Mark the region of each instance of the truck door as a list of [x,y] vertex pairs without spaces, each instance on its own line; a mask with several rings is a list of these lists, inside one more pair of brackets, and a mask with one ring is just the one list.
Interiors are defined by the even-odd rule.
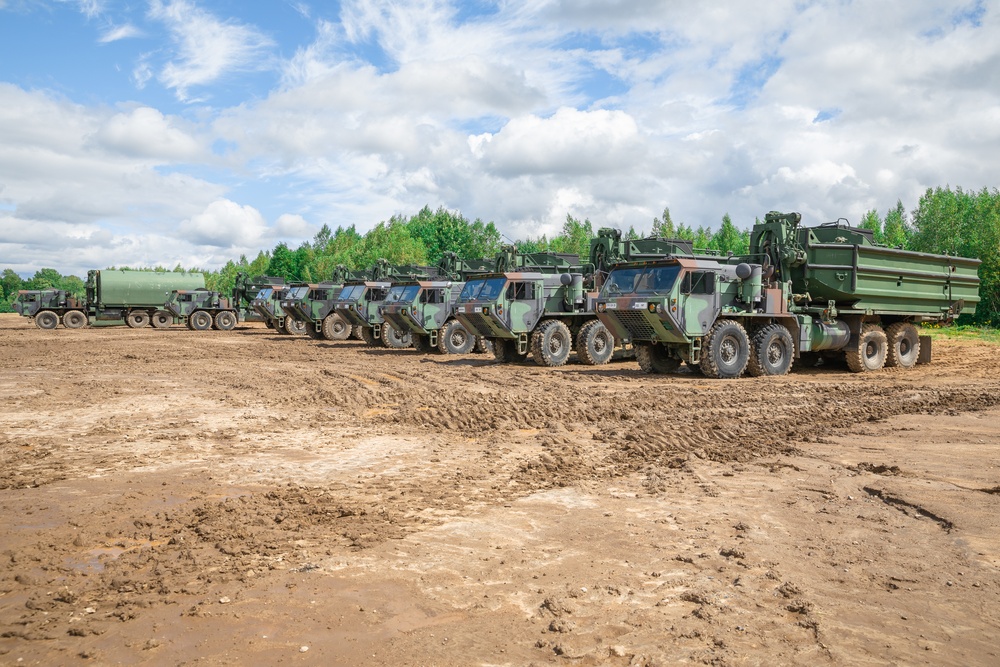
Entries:
[[683,315],[682,325],[687,335],[695,337],[704,335],[713,324],[719,312],[719,296],[716,283],[717,275],[714,271],[688,271],[682,278],[680,293],[681,306],[680,311]]
[[506,292],[506,298],[509,312],[507,321],[511,328],[515,332],[531,331],[538,319],[540,311],[541,286],[538,281],[530,280],[513,280],[508,285]]

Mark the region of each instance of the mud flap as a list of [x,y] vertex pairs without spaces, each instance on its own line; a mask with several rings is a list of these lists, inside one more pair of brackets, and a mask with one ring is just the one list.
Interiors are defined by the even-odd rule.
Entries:
[[932,336],[922,335],[918,337],[920,345],[918,358],[916,364],[927,364],[931,363],[932,357]]

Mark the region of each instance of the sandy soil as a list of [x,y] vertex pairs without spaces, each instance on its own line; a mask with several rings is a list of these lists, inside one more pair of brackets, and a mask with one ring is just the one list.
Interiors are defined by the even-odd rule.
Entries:
[[1000,346],[938,338],[930,366],[860,375],[821,366],[781,378],[715,382],[688,374],[646,376],[630,361],[599,367],[498,366],[484,356],[434,357],[281,336],[259,326],[216,332],[110,329],[42,331],[15,315],[2,315],[0,330],[0,664],[672,665],[875,664],[997,665],[1000,657]]

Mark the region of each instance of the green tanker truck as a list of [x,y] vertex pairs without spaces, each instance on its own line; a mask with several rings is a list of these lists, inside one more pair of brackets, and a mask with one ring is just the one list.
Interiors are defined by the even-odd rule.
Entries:
[[311,338],[321,340],[346,340],[352,332],[352,325],[335,310],[336,300],[347,281],[364,281],[369,272],[359,271],[352,271],[343,266],[338,266],[329,280],[318,284],[300,285],[289,291],[280,304],[286,316],[305,323],[306,332]]
[[44,329],[53,329],[61,322],[68,328],[79,328],[89,324],[113,324],[123,322],[133,329],[148,326],[153,320],[171,322],[174,318],[162,308],[167,295],[175,290],[194,290],[205,286],[203,273],[193,273],[114,270],[89,270],[84,300],[79,300],[63,290],[20,291],[13,307],[23,316],[33,318],[37,327]]
[[335,305],[336,312],[352,325],[358,327],[362,340],[370,346],[384,346],[396,349],[410,347],[412,340],[409,332],[402,332],[385,323],[382,312],[382,306],[393,284],[406,281],[427,280],[438,276],[436,267],[409,265],[394,266],[384,259],[379,259],[372,269],[368,280],[348,282],[338,296]]
[[482,352],[488,348],[486,341],[471,333],[455,318],[454,307],[466,280],[471,277],[492,271],[494,261],[485,259],[465,260],[453,252],[445,252],[437,267],[440,277],[432,280],[404,281],[393,285],[382,306],[382,317],[394,330],[411,334],[414,349],[421,353],[464,354],[474,350]]
[[456,305],[456,317],[468,330],[491,341],[496,359],[501,362],[520,361],[530,354],[538,365],[557,366],[565,364],[574,348],[580,362],[591,365],[604,364],[611,360],[616,347],[623,347],[628,340],[627,336],[616,337],[598,320],[594,307],[597,287],[614,263],[682,254],[690,255],[694,252],[690,242],[656,237],[630,240],[622,239],[620,231],[604,228],[591,241],[589,264],[581,264],[578,256],[541,253],[520,255],[511,246],[498,256],[494,273],[478,277],[466,283]]
[[803,228],[799,213],[770,212],[752,230],[748,256],[720,258],[674,256],[657,261],[615,267],[610,273],[597,300],[598,317],[616,335],[631,338],[641,370],[651,373],[673,372],[683,362],[711,378],[738,378],[746,372],[754,376],[786,374],[795,360],[840,356],[852,372],[874,371],[889,366],[908,368],[930,359],[930,337],[919,336],[918,322],[949,322],[962,313],[973,313],[979,300],[978,259],[913,252],[876,245],[870,231],[851,227],[844,220]]

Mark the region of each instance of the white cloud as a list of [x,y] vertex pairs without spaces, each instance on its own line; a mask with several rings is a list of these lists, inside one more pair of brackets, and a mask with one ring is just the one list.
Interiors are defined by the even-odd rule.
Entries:
[[259,242],[266,232],[266,223],[258,210],[248,205],[242,206],[227,199],[220,199],[209,204],[204,211],[182,222],[179,228],[180,236],[192,244],[226,248],[251,246]]
[[207,85],[232,72],[253,71],[269,67],[267,53],[275,45],[271,39],[252,26],[232,21],[223,21],[206,11],[185,0],[175,0],[165,3],[160,0],[151,0],[149,17],[165,23],[177,46],[177,60],[166,63],[158,77],[165,86],[175,89],[178,99],[190,102],[189,90],[194,87]]
[[109,27],[97,40],[101,43],[110,43],[126,39],[142,36],[143,32],[132,24],[126,23],[121,25]]
[[146,157],[161,161],[190,161],[208,158],[207,151],[196,139],[183,130],[177,127],[177,120],[164,117],[158,110],[147,107],[139,107],[127,113],[119,113],[106,120],[94,135],[94,140],[104,148],[133,157]]

